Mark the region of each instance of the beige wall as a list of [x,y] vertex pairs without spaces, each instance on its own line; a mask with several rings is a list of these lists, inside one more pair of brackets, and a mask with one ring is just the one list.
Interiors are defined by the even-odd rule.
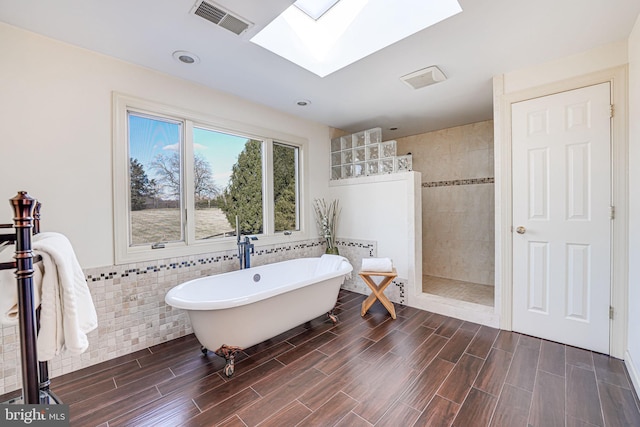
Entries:
[[423,274],[490,285],[494,285],[494,211],[493,158],[493,121],[486,121],[398,139],[398,154],[411,152],[413,156],[413,169],[422,173],[422,222]]
[[[309,163],[303,220],[304,233],[299,238],[316,237],[311,201],[328,191],[330,127],[297,118],[228,94],[60,42],[0,23],[0,148],[3,162],[0,183],[0,223],[10,222],[12,214],[8,201],[19,190],[26,190],[43,203],[43,230],[61,232],[70,239],[84,268],[106,266],[114,264],[113,230],[112,93],[117,92],[187,110],[221,121],[237,122],[292,135],[309,140],[307,159],[320,159]],[[235,243],[231,242],[228,249],[233,249]]]

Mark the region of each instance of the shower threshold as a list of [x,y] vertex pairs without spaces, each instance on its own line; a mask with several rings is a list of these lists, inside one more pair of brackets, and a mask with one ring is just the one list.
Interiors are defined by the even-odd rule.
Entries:
[[452,299],[483,305],[493,307],[494,305],[494,286],[475,283],[427,275],[423,275],[422,287],[423,293],[426,293]]

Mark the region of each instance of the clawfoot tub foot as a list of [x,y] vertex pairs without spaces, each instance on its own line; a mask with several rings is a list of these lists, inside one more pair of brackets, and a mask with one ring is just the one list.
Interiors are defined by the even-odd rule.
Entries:
[[226,358],[226,364],[224,368],[224,372],[225,376],[230,377],[234,374],[234,369],[235,359],[236,353],[242,350],[242,348],[235,346],[228,346],[225,344],[215,351],[216,355]]
[[201,347],[200,349],[203,354],[204,355],[206,356],[208,352],[208,349],[206,347],[202,346]]
[[230,378],[233,374],[235,369],[234,366],[234,356],[231,356],[230,359],[227,359],[227,362],[224,368],[224,373],[226,377]]
[[336,314],[334,314],[333,310],[327,313],[327,317],[332,321],[334,325],[337,324],[338,320],[338,318]]

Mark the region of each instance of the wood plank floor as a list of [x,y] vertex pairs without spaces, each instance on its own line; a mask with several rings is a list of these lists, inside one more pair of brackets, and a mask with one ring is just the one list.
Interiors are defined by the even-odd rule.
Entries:
[[203,357],[197,340],[191,335],[53,379],[51,388],[70,406],[71,426],[279,426],[506,426],[511,427],[524,426],[640,426],[638,403],[622,361],[599,354],[522,335],[499,330],[396,304],[397,319],[393,321],[378,301],[363,319],[359,312],[364,296],[341,290],[337,308],[340,321],[335,326],[323,317],[295,328],[273,339],[245,350],[237,359],[235,375],[229,380],[222,373],[224,360],[212,354]]

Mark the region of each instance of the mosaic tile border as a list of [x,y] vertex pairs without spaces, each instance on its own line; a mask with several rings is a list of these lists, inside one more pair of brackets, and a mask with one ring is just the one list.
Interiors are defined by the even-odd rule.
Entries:
[[397,278],[392,281],[392,285],[394,285],[397,289],[397,301],[393,301],[401,304],[406,304],[406,285],[408,281],[405,279],[399,278]]
[[427,182],[423,182],[422,185],[423,188],[432,187],[458,186],[463,185],[486,184],[493,184],[496,178],[492,177],[487,177],[485,178],[479,178],[456,180],[439,181]]
[[338,246],[349,248],[353,248],[362,249],[368,251],[370,257],[374,257],[376,252],[376,243],[372,241],[360,241],[341,239],[337,239],[336,242]]
[[[143,275],[148,273],[184,269],[231,261],[239,262],[239,257],[234,249],[231,254],[227,253],[218,253],[215,255],[177,262],[173,262],[167,263],[166,260],[158,260],[159,264],[148,265],[143,267],[129,268],[122,270],[118,270],[118,266],[112,266],[113,271],[102,273],[86,274],[86,281],[91,282],[114,279],[118,277],[122,278],[137,275]],[[253,265],[259,265],[259,261],[265,261],[260,258],[266,255],[275,255],[292,251],[321,248],[325,245],[323,241],[319,240],[310,242],[297,242],[293,244],[287,244],[281,245],[268,249],[257,249],[252,256]],[[92,271],[97,269],[89,269]]]

